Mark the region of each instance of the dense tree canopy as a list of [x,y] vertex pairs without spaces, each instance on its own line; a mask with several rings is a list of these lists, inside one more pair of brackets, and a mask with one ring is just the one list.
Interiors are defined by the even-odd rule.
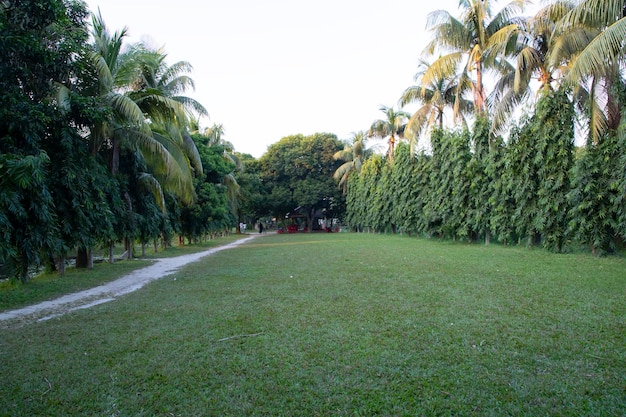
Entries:
[[309,136],[297,135],[285,137],[270,147],[260,160],[260,177],[267,192],[265,203],[265,210],[277,218],[284,218],[288,213],[292,213],[296,210],[306,216],[311,231],[313,216],[325,214],[329,217],[340,216],[343,212],[343,197],[333,179],[333,174],[340,164],[333,156],[343,147],[335,135],[326,133],[319,133]]
[[116,242],[125,241],[128,256],[132,256],[132,242],[167,241],[177,232],[196,237],[187,226],[191,220],[186,211],[201,211],[202,229],[230,227],[234,222],[221,187],[221,178],[233,168],[223,168],[222,148],[205,150],[203,160],[189,134],[192,116],[206,114],[202,105],[183,95],[186,89],[193,86],[193,80],[185,74],[192,68],[184,62],[168,66],[163,52],[148,49],[142,45],[125,45],[125,29],[111,34],[99,14],[90,19],[84,3],[77,1],[48,0],[3,1],[0,5],[0,208],[0,221],[3,237],[0,247],[0,267],[6,275],[28,280],[30,268],[44,264],[63,273],[66,255],[78,251],[77,266],[90,266],[92,249],[97,245],[111,248]]

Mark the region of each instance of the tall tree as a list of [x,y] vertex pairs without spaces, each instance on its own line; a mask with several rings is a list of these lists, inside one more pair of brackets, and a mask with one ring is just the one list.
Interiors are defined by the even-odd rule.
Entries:
[[0,247],[0,263],[5,264],[12,276],[27,280],[29,268],[56,257],[62,258],[69,246],[82,242],[94,242],[100,231],[96,225],[102,226],[102,236],[107,228],[109,208],[104,202],[107,188],[101,180],[106,179],[95,160],[89,158],[83,136],[84,128],[104,116],[104,111],[85,95],[91,86],[92,68],[85,62],[87,34],[85,5],[81,2],[44,1],[4,1],[0,6],[0,103],[0,175],[1,179],[0,218],[3,237]]
[[455,74],[438,74],[427,83],[422,83],[422,78],[431,65],[426,61],[421,60],[419,70],[414,79],[419,84],[407,88],[403,93],[399,103],[402,107],[415,102],[422,104],[409,119],[405,133],[410,138],[411,154],[415,153],[416,143],[423,132],[429,127],[435,126],[443,130],[445,111],[448,109],[452,110],[452,117],[454,122],[460,122],[466,126],[465,116],[473,113],[473,103],[465,98],[466,92],[472,90],[472,85],[469,79]]
[[567,195],[570,190],[570,171],[573,165],[574,119],[573,107],[565,91],[554,91],[542,95],[537,106],[537,112],[525,122],[521,129],[512,134],[508,164],[512,181],[511,185],[516,207],[513,219],[519,238],[526,238],[529,245],[540,243],[546,248],[558,252],[562,250],[565,242],[570,208]]
[[336,152],[333,156],[334,160],[345,161],[342,165],[337,168],[333,175],[344,195],[347,194],[348,183],[351,174],[359,172],[362,166],[364,160],[367,156],[369,152],[366,148],[366,133],[362,131],[357,132],[352,134],[354,135],[349,139],[349,144],[345,146],[342,150]]
[[103,106],[111,109],[107,118],[92,126],[90,134],[90,148],[93,156],[102,150],[106,150],[111,172],[115,175],[119,169],[119,162],[120,142],[125,139],[129,141],[136,140],[149,147],[156,152],[161,150],[161,146],[153,141],[151,130],[143,113],[137,104],[126,94],[135,80],[137,75],[134,61],[122,55],[123,43],[127,33],[126,29],[111,34],[108,30],[102,17],[99,13],[92,16],[92,34],[94,41],[94,50],[91,57],[97,69],[98,91],[98,98]]
[[237,206],[237,226],[239,232],[239,223],[250,223],[264,215],[268,214],[261,211],[266,194],[266,188],[260,177],[260,161],[251,155],[238,153],[236,158],[241,162],[242,168],[235,172],[236,179],[239,186],[239,203]]
[[467,168],[470,158],[470,132],[466,129],[461,132],[452,132],[443,130],[435,130],[431,138],[433,149],[430,171],[429,191],[427,195],[424,210],[427,220],[427,233],[432,236],[448,238],[470,237],[470,230],[468,226],[470,187]]
[[410,117],[410,114],[404,111],[396,111],[393,107],[381,106],[379,110],[385,114],[385,118],[377,120],[373,122],[368,133],[369,136],[378,137],[383,139],[387,138],[388,144],[387,156],[390,162],[393,163],[396,139],[398,137],[402,138],[403,136],[407,121]]
[[549,58],[552,65],[557,65],[565,59],[569,59],[570,67],[566,74],[567,85],[587,87],[588,94],[584,95],[590,132],[596,143],[605,132],[615,133],[621,122],[621,103],[616,99],[620,96],[616,95],[613,86],[625,84],[623,71],[626,54],[623,40],[626,36],[626,5],[624,0],[582,0],[560,19],[554,30],[553,36],[554,40]]
[[334,160],[333,155],[343,147],[335,135],[326,133],[318,133],[310,136],[296,135],[286,137],[269,147],[267,152],[260,159],[261,169],[260,176],[267,189],[268,193],[264,211],[279,219],[284,219],[287,213],[292,213],[296,210],[306,217],[308,228],[311,231],[313,218],[318,216],[337,217],[344,212],[344,199],[332,176],[338,167],[340,162]]
[[374,155],[363,163],[361,172],[358,176],[354,176],[350,179],[349,192],[347,198],[348,205],[346,219],[351,228],[358,231],[381,231],[381,214],[382,208],[378,204],[382,201],[378,196],[380,189],[380,180],[385,161],[380,155]]
[[570,0],[559,0],[546,5],[540,9],[531,18],[517,20],[520,31],[517,45],[513,53],[514,65],[514,70],[502,73],[497,80],[489,100],[493,109],[493,131],[502,132],[507,125],[512,113],[523,103],[534,97],[534,86],[540,91],[560,86],[563,70],[570,57],[564,57],[554,60],[550,60],[551,49],[557,44],[553,37],[554,30],[559,21],[574,7]]
[[618,207],[620,196],[620,178],[623,174],[621,168],[619,138],[612,136],[607,136],[596,144],[590,143],[582,149],[573,169],[572,186],[568,196],[571,207],[569,230],[571,236],[577,241],[588,246],[594,255],[610,252],[616,249],[619,233]]
[[232,171],[225,175],[222,180],[222,184],[225,188],[229,206],[232,213],[236,218],[242,198],[241,189],[237,179],[237,173],[242,171],[244,167],[241,161],[236,154],[233,144],[223,138],[225,132],[224,127],[220,124],[216,124],[204,130],[204,134],[207,139],[206,145],[218,147],[223,150],[222,156],[225,161],[233,167]]
[[[448,78],[462,68],[462,77],[467,77],[472,79],[474,108],[478,115],[487,111],[487,95],[484,84],[485,70],[508,71],[509,65],[505,58],[514,50],[519,32],[516,16],[521,12],[528,0],[515,0],[507,4],[496,14],[492,13],[491,0],[460,0],[459,5],[462,10],[462,14],[459,20],[443,9],[429,14],[427,26],[432,33],[432,39],[425,49],[423,54],[431,56],[438,52],[443,54],[434,61],[422,77],[422,84],[429,84],[435,80]],[[458,91],[459,96],[464,91]]]

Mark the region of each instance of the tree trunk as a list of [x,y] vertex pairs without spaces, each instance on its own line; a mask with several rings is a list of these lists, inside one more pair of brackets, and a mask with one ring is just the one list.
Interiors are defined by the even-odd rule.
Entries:
[[76,263],[76,268],[80,269],[81,268],[93,269],[93,259],[91,249],[85,248],[78,248],[77,252]]
[[133,258],[133,247],[132,242],[130,239],[126,238],[124,240],[127,254],[127,258],[128,260],[132,260]]
[[475,62],[476,68],[476,73],[477,77],[476,86],[474,94],[474,98],[476,113],[480,114],[484,113],[485,109],[485,93],[484,91],[483,80],[482,61],[478,60]]
[[485,245],[490,245],[491,236],[490,231],[491,230],[487,230],[485,236]]
[[109,263],[112,264],[113,264],[115,260],[114,259],[114,244],[112,241],[109,245]]
[[66,260],[65,255],[62,255],[57,258],[56,263],[57,264],[56,267],[58,272],[60,276],[64,276],[65,274],[65,266]]
[[115,138],[112,138],[112,145],[111,166],[111,174],[116,175],[119,169],[119,157],[120,155],[119,140]]

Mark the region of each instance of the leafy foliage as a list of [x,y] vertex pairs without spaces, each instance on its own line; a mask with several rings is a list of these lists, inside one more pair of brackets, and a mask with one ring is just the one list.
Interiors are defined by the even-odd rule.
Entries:
[[597,144],[589,144],[581,153],[574,167],[572,188],[568,195],[571,206],[570,232],[577,241],[588,245],[594,254],[610,252],[615,249],[618,224],[617,202],[620,194],[619,186],[620,152],[617,138],[609,136],[603,139]]
[[343,147],[335,135],[326,133],[317,133],[310,136],[297,135],[285,137],[269,147],[267,151],[260,160],[260,177],[267,191],[263,211],[281,219],[298,208],[301,213],[307,216],[309,231],[314,214],[325,215],[331,217],[340,217],[344,211],[344,199],[333,178],[333,174],[341,164],[332,157]]

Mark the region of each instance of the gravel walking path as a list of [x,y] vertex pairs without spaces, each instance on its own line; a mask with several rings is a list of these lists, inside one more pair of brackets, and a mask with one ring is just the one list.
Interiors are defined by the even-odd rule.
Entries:
[[262,235],[254,234],[226,245],[217,247],[206,251],[169,258],[156,259],[154,264],[132,272],[116,280],[87,290],[65,295],[53,300],[46,301],[33,305],[0,313],[0,326],[4,327],[9,324],[22,324],[34,321],[42,321],[61,316],[69,312],[87,308],[114,300],[119,297],[137,290],[141,288],[148,283],[174,273],[183,266],[220,251],[232,248]]

